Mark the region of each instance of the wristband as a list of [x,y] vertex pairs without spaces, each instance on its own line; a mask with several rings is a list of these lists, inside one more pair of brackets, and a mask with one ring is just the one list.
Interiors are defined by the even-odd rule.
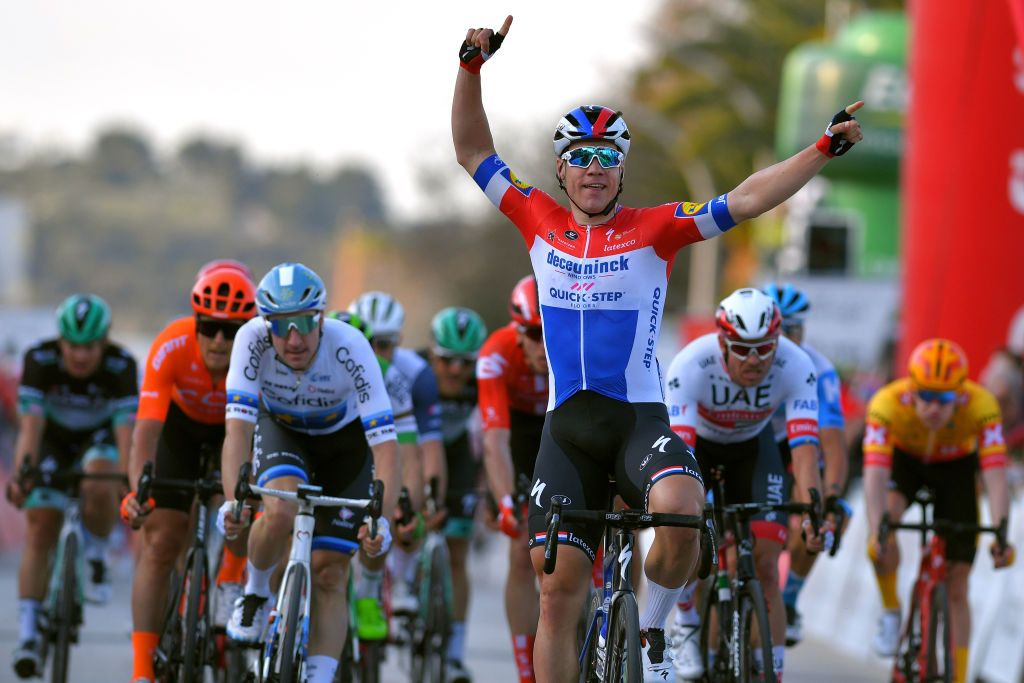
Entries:
[[479,74],[483,63],[489,59],[500,47],[505,36],[495,32],[490,38],[491,53],[484,53],[479,47],[471,46],[464,41],[459,51],[460,67],[474,74]]
[[837,136],[830,130],[832,126],[846,121],[855,120],[857,119],[844,109],[836,113],[826,127],[825,132],[822,136],[815,144],[816,149],[827,157],[831,158],[845,154],[855,144],[844,137]]

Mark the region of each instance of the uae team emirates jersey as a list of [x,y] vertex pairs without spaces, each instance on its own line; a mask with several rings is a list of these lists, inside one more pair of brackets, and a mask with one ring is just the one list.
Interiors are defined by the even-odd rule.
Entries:
[[580,390],[589,390],[626,402],[660,402],[664,400],[659,369],[655,353],[664,307],[667,282],[677,251],[688,244],[718,236],[736,224],[728,211],[727,194],[705,203],[678,202],[642,209],[622,207],[606,225],[580,226],[569,211],[544,192],[520,181],[496,154],[481,162],[473,178],[495,205],[517,226],[526,241],[538,285],[551,388],[547,409],[555,408]]

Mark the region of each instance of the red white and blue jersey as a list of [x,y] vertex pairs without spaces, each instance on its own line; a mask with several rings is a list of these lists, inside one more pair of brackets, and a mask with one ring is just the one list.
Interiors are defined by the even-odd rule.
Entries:
[[724,194],[707,203],[678,202],[645,209],[622,207],[607,224],[592,226],[579,225],[569,211],[544,192],[520,181],[496,154],[481,162],[473,178],[497,207],[518,227],[526,242],[537,281],[551,386],[547,410],[557,407],[578,391],[590,390],[624,402],[662,402],[664,397],[658,363],[655,354],[665,301],[667,281],[678,249],[689,244],[717,236],[735,225]]
[[818,444],[818,411],[817,380],[812,360],[800,347],[784,337],[780,337],[772,367],[759,385],[746,388],[736,383],[728,375],[716,332],[698,338],[683,348],[670,364],[667,376],[669,418],[672,429],[690,446],[696,446],[696,436],[718,443],[736,443],[755,438],[769,422],[776,410],[784,409],[786,418],[786,434],[791,448],[804,444]]

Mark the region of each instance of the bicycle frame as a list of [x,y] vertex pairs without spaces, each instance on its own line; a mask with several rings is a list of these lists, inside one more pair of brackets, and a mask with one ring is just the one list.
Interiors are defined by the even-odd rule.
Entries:
[[599,673],[602,679],[606,678],[609,659],[606,652],[607,644],[607,630],[613,606],[627,594],[633,595],[632,572],[633,549],[635,544],[635,535],[631,529],[616,529],[614,535],[605,532],[602,571],[603,575],[602,598],[591,620],[578,658],[580,670],[584,669],[586,657],[593,637],[598,634],[596,646],[601,652],[598,659],[603,667]]

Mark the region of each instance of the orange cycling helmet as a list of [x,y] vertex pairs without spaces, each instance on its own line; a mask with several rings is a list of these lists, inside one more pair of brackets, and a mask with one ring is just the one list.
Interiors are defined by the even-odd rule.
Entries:
[[255,288],[250,278],[234,267],[222,267],[209,270],[199,277],[192,290],[192,308],[196,314],[220,319],[239,320],[248,320],[255,315]]
[[968,371],[968,363],[966,355],[961,347],[950,339],[934,338],[923,341],[915,347],[910,356],[908,368],[910,378],[916,388],[935,391],[947,391],[959,389],[967,377]]
[[510,297],[509,306],[510,316],[514,322],[523,327],[541,326],[542,322],[538,297],[538,288],[537,283],[533,275],[528,275],[519,280],[513,289]]
[[214,259],[202,265],[197,273],[196,279],[198,280],[209,273],[221,269],[232,269],[245,275],[249,280],[253,280],[253,274],[247,265],[238,260],[227,258],[222,259]]

